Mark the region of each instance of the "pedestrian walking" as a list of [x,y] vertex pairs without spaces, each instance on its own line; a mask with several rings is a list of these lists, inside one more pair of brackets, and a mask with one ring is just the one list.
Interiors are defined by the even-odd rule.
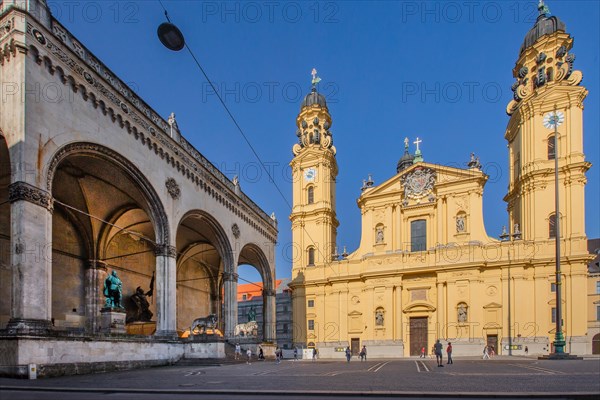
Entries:
[[263,361],[265,360],[264,353],[262,347],[259,346],[259,351],[258,358],[259,360],[263,360]]
[[251,364],[251,362],[252,352],[250,348],[248,348],[246,352],[247,358],[247,364]]
[[298,352],[297,348],[294,348],[294,361],[297,361],[298,359]]
[[347,360],[348,364],[350,362],[352,354],[351,353],[350,347],[348,346],[345,351],[345,353]]
[[367,350],[365,345],[363,345],[363,346],[360,353],[359,354],[361,361],[367,361]]
[[496,356],[495,355],[495,348],[494,346],[490,346],[490,357]]
[[438,339],[434,345],[434,351],[436,356],[436,360],[438,365],[438,367],[443,367],[443,355],[442,353],[443,347],[439,339]]
[[528,355],[528,348],[526,345],[524,351],[525,351],[525,355]]
[[241,357],[241,347],[239,343],[238,342],[235,346],[235,352],[234,359],[237,360]]
[[277,364],[279,364],[281,360],[282,356],[282,350],[277,346],[275,351],[276,359]]
[[488,346],[484,346],[483,353],[483,358],[481,359],[490,359],[489,353]]
[[449,342],[446,350],[447,354],[447,364],[453,364],[452,355],[452,347],[451,342]]
[[317,355],[318,353],[316,348],[317,347],[313,348],[312,356],[312,360],[315,361],[317,359]]
[[421,349],[421,353],[420,358],[425,358],[425,349],[424,345]]

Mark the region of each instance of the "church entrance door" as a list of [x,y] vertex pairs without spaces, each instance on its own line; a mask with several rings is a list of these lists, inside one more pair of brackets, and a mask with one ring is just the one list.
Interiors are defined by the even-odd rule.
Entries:
[[351,352],[353,356],[358,356],[360,351],[360,339],[358,338],[352,338],[351,341]]
[[493,349],[495,354],[499,354],[500,353],[498,345],[498,335],[487,335],[487,344],[488,348]]
[[429,353],[427,340],[427,327],[428,317],[410,317],[410,328],[409,332],[410,340],[410,356],[419,356],[423,347],[425,348],[425,353],[428,354]]

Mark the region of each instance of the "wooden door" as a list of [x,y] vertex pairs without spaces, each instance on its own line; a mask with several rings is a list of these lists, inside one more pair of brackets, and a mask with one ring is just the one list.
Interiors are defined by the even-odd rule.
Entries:
[[358,338],[352,338],[351,341],[351,352],[353,356],[358,356],[360,351],[360,339]]
[[427,331],[428,317],[411,317],[410,320],[409,338],[410,344],[410,356],[419,356],[421,353],[421,349],[425,346],[425,354],[429,353],[427,338]]
[[488,350],[491,355],[491,349],[493,349],[495,353],[495,354],[499,354],[498,339],[498,335],[487,335],[487,342]]

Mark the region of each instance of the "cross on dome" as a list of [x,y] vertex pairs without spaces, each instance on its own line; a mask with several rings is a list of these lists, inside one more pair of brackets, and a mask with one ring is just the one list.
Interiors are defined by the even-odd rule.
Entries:
[[421,142],[422,144],[422,140],[421,140],[417,137],[415,141],[413,142],[416,146],[416,152],[420,152],[419,145]]

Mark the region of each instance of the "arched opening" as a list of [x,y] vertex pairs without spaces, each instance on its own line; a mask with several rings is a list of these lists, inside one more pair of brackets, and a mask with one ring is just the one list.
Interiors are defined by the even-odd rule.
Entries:
[[309,247],[307,251],[308,259],[308,266],[314,266],[315,264],[315,250],[313,247]]
[[600,354],[600,333],[593,336],[592,341],[592,354],[596,354],[594,355]]
[[[282,282],[275,281],[268,261],[262,250],[254,244],[247,244],[242,248],[238,260],[238,273],[240,277],[240,282],[238,286],[238,324],[248,324],[244,334],[248,340],[263,341],[274,341],[276,329],[275,322],[275,316],[277,300],[277,285]],[[253,331],[253,322],[256,322],[256,335]]]
[[313,186],[309,186],[307,189],[307,204],[313,204],[314,202],[314,188]]
[[8,190],[11,180],[12,168],[7,144],[5,139],[0,131],[0,293],[4,293],[0,298],[0,329],[5,328],[10,318],[11,314],[12,285],[11,252],[10,232],[11,226],[11,208],[9,200]]
[[[52,317],[56,330],[99,332],[102,328],[100,322],[100,310],[105,307],[104,282],[107,276],[115,270],[122,283],[121,304],[127,314],[126,332],[133,334],[151,334],[155,331],[156,303],[153,287],[156,262],[154,254],[157,229],[161,234],[162,239],[168,238],[166,227],[157,222],[166,220],[160,205],[156,203],[156,195],[140,173],[119,155],[105,148],[83,144],[79,146],[75,145],[60,152],[60,159],[53,160],[49,173],[49,182],[54,200],[54,210],[52,228]],[[145,311],[140,303],[133,300],[139,287],[146,302]],[[138,328],[138,322],[146,325]],[[154,199],[148,197],[150,192]]]
[[552,135],[548,137],[547,142],[547,156],[548,160],[554,160],[556,155],[556,139],[555,135]]
[[232,264],[229,258],[231,253],[230,246],[223,229],[212,216],[202,211],[192,211],[185,215],[178,227],[176,235],[177,261],[176,289],[177,303],[177,319],[176,323],[178,334],[184,337],[189,336],[190,325],[193,320],[215,314],[218,318],[216,335],[224,335],[225,329],[224,302],[225,298],[223,284],[224,275],[231,272],[227,266]]
[[[549,238],[553,239],[556,238],[557,234],[557,220],[556,215],[557,214],[553,213],[549,215],[548,220],[548,234]],[[560,219],[560,215],[559,213],[559,217]]]

